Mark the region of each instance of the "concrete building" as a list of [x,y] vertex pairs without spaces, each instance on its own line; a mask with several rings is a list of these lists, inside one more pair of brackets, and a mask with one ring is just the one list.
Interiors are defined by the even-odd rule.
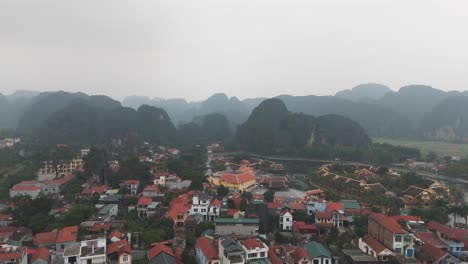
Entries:
[[284,210],[284,211],[280,213],[279,223],[279,227],[280,231],[292,231],[293,221],[293,217],[291,213],[287,210]]
[[241,236],[256,236],[260,233],[258,232],[259,226],[259,219],[243,218],[233,219],[235,218],[216,218],[215,221],[215,235],[228,235],[235,234]]
[[244,256],[245,253],[243,249],[236,241],[229,237],[224,237],[219,239],[218,250],[218,254],[220,261],[221,264],[245,264],[246,262]]
[[259,240],[259,239],[254,238],[250,238],[245,240],[240,241],[240,244],[243,249],[245,253],[245,259],[247,263],[264,260],[268,258],[268,251],[269,249],[267,245]]
[[63,255],[64,264],[75,264],[102,263],[106,263],[107,259],[106,254],[106,238],[101,238],[99,239],[82,241],[74,244],[66,248]]

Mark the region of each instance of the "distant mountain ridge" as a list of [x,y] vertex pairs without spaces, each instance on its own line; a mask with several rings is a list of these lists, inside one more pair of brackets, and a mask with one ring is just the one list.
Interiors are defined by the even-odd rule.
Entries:
[[[467,140],[468,132],[461,128],[459,122],[465,123],[464,119],[467,112],[463,105],[464,97],[468,96],[468,92],[462,92],[454,91],[446,92],[424,85],[411,85],[403,87],[397,91],[392,91],[385,85],[371,83],[357,86],[351,89],[339,92],[334,96],[302,96],[282,95],[275,97],[282,100],[289,111],[316,116],[329,115],[340,115],[356,121],[365,129],[366,133],[373,137],[402,138],[432,139],[454,141]],[[195,118],[217,113],[226,117],[230,124],[231,130],[246,121],[254,108],[268,98],[254,98],[240,100],[236,97],[230,97],[221,93],[215,94],[203,101],[191,102],[181,98],[165,99],[140,96],[130,96],[124,99],[121,103],[105,96],[89,96],[82,93],[48,92],[39,94],[33,91],[19,91],[7,96],[0,94],[0,129],[17,129],[25,131],[43,122],[44,117],[80,99],[99,109],[104,108],[130,107],[136,110],[142,105],[148,105],[163,109],[175,126],[191,123]],[[457,111],[458,121],[454,120],[453,115],[446,115],[450,112]],[[37,107],[38,101],[43,107]],[[74,94],[67,97],[63,94]],[[124,115],[129,110],[122,111]],[[458,100],[453,98],[462,98]]]

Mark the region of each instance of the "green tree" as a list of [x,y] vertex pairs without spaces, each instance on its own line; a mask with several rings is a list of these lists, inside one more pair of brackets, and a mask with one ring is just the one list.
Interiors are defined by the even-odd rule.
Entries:
[[241,195],[242,198],[247,200],[250,201],[252,200],[253,196],[251,192],[244,191]]
[[225,197],[229,194],[229,190],[228,188],[223,186],[224,185],[220,185],[217,190],[217,194],[223,197]]
[[234,201],[233,200],[229,198],[228,200],[227,198],[227,205],[229,209],[235,209],[236,205]]
[[264,194],[264,198],[266,202],[273,202],[274,200],[274,196],[275,192],[270,190],[266,191]]
[[30,225],[30,226],[32,229],[33,233],[43,232],[45,230],[49,223],[49,218],[46,214],[42,213],[37,213],[31,217],[29,221]]
[[137,204],[139,199],[138,198],[138,197],[130,195],[126,195],[124,199],[124,204],[127,206],[131,205],[135,205]]
[[247,206],[247,201],[246,199],[242,199],[240,203],[240,211],[245,211]]
[[164,241],[166,238],[166,233],[163,229],[159,228],[152,228],[150,229],[145,229],[145,230],[142,235],[142,239],[145,244],[148,245],[159,242]]

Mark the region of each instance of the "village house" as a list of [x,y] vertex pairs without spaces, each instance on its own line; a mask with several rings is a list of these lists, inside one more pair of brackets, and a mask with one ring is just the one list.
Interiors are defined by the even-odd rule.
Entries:
[[123,188],[128,190],[131,195],[135,195],[138,193],[139,181],[137,180],[123,180],[120,184],[120,188]]
[[196,242],[195,249],[194,248],[195,254],[195,256],[198,264],[220,264],[220,260],[217,253],[215,248],[212,243],[208,238],[204,237],[199,237]]
[[306,222],[302,221],[295,221],[293,224],[293,230],[294,234],[298,236],[310,238],[317,235],[318,234],[318,230],[316,225],[314,224],[307,224]]
[[148,197],[152,198],[157,196],[159,191],[159,186],[157,185],[148,185],[143,189],[142,196],[147,197]]
[[365,238],[359,238],[359,249],[363,252],[374,257],[376,260],[381,261],[388,261],[392,260],[395,256],[396,254],[386,247],[381,243],[373,237],[369,237]]
[[304,248],[312,258],[312,263],[317,264],[337,264],[337,260],[336,262],[334,258],[333,259],[330,252],[321,244],[317,242],[313,241],[310,242],[304,245]]
[[0,263],[3,264],[28,264],[27,249],[26,247],[21,247],[9,245],[3,244],[5,245],[0,245]]
[[118,214],[118,205],[116,204],[107,204],[99,209],[94,218],[96,220],[105,222],[110,221],[116,218]]
[[439,223],[435,221],[432,221],[427,224],[427,229],[433,232],[436,237],[441,243],[436,243],[439,241],[431,239],[432,240],[425,239],[424,234],[418,233],[417,236],[424,242],[428,242],[440,247],[441,248],[455,256],[460,256],[461,252],[466,250],[468,243],[468,230],[464,229],[452,228]]
[[63,254],[64,264],[85,263],[106,263],[107,258],[106,253],[106,238],[100,238],[98,239],[82,241],[78,243],[66,247]]
[[70,246],[74,244],[77,240],[78,232],[78,226],[68,226],[70,227],[65,227],[60,230],[57,235],[55,242],[55,247],[56,251],[62,252],[65,248]]
[[218,248],[218,255],[220,260],[221,260],[220,264],[244,264],[246,263],[244,250],[243,249],[236,241],[229,237],[222,237],[217,241],[219,241]]
[[46,248],[43,247],[39,248],[32,254],[30,262],[32,264],[48,264],[50,261],[50,257],[49,250]]
[[287,263],[290,264],[312,264],[313,259],[307,251],[302,247],[299,247],[293,251],[287,252]]
[[455,257],[451,255],[445,251],[429,243],[425,243],[421,248],[421,250],[416,252],[416,257],[424,263],[441,264],[454,264],[461,263],[461,261]]
[[176,264],[177,262],[174,253],[170,248],[163,244],[159,243],[158,244],[152,247],[147,253],[148,263],[151,264]]
[[131,264],[132,262],[132,250],[130,244],[127,240],[121,240],[107,245],[106,251],[107,259],[110,264]]
[[279,230],[282,231],[292,231],[293,221],[293,217],[291,213],[287,210],[285,209],[280,213],[279,224]]
[[383,214],[372,213],[369,217],[368,231],[369,235],[373,237],[382,244],[386,247],[391,250],[396,254],[411,258],[414,256],[414,249],[413,234],[410,233],[402,228],[398,222],[393,218]]
[[141,219],[147,219],[148,217],[148,206],[152,203],[152,199],[149,197],[140,197],[137,204],[137,209],[138,217]]
[[99,186],[93,186],[85,188],[82,192],[82,196],[85,198],[90,198],[94,197],[98,198],[103,194],[105,193],[108,187],[105,185],[101,185]]
[[268,247],[267,245],[256,238],[251,238],[240,241],[240,245],[243,249],[245,253],[245,260],[248,264],[255,261],[259,261],[267,259],[268,251]]

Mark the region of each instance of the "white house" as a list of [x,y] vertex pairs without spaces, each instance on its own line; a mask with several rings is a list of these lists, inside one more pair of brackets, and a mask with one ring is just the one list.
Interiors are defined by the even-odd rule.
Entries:
[[129,192],[130,194],[135,195],[137,194],[139,185],[139,181],[137,180],[125,180],[121,182],[120,185],[121,188],[126,188]]
[[219,264],[220,260],[216,251],[212,243],[208,238],[204,237],[199,237],[196,242],[195,249],[195,256],[198,264]]
[[363,238],[359,238],[359,247],[361,251],[376,258],[379,261],[387,261],[393,258],[396,254],[382,244],[374,238],[373,237],[369,237],[364,239]]
[[208,222],[208,213],[210,208],[211,200],[214,198],[203,192],[199,192],[193,196],[192,201],[192,205],[190,208],[189,215],[194,215],[198,214],[203,215],[203,219]]
[[291,213],[287,210],[283,210],[280,215],[279,224],[280,231],[292,231],[293,221],[293,217]]
[[250,238],[239,242],[245,253],[246,261],[248,264],[252,261],[257,260],[264,259],[268,257],[268,251],[269,249],[267,245],[259,240],[259,239],[254,238]]
[[75,264],[98,263],[106,263],[107,258],[106,257],[106,238],[101,238],[93,240],[82,241],[64,249],[63,256],[64,264]]

